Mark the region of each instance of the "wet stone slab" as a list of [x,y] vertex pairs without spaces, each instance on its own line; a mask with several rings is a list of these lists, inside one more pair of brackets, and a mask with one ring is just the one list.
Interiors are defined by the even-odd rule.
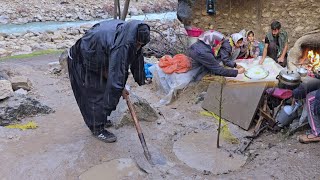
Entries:
[[81,180],[93,180],[91,179],[98,180],[106,180],[133,179],[144,179],[146,175],[146,173],[145,173],[139,169],[135,162],[131,159],[123,158],[125,159],[115,159],[95,166],[89,169],[78,177]]
[[192,133],[187,135],[183,137],[174,144],[173,149],[174,153],[178,158],[180,160],[190,167],[196,169],[200,171],[207,172],[209,171],[214,174],[219,174],[231,172],[241,168],[245,164],[247,157],[245,156],[229,152],[224,148],[226,144],[220,139],[220,144],[221,148],[218,149],[216,146],[216,138],[217,140],[216,132],[204,131],[206,132]]

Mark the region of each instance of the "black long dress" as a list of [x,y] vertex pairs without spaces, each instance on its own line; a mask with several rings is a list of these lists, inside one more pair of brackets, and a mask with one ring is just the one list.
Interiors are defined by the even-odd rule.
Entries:
[[136,37],[138,26],[145,24],[140,21],[133,21],[127,22],[119,20],[112,20],[108,21],[104,21],[94,25],[91,29],[70,48],[70,55],[68,59],[68,67],[71,84],[77,103],[86,124],[92,132],[101,130],[112,111],[115,110],[120,98],[128,77],[128,70],[130,69],[136,82],[140,85],[145,84],[145,76],[143,54],[141,48],[137,52],[136,43]]

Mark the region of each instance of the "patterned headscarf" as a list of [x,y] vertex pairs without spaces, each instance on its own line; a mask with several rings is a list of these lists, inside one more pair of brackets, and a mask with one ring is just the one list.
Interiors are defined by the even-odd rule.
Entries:
[[235,33],[231,35],[231,37],[235,45],[240,39],[243,39],[243,35],[239,33]]
[[217,45],[222,41],[223,41],[224,37],[225,36],[221,33],[217,31],[207,31],[203,33],[199,36],[199,38],[198,39],[206,44],[212,46],[210,47],[215,47]]

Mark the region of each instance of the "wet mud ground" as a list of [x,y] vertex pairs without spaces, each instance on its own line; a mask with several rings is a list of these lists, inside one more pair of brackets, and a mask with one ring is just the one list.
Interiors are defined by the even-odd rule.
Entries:
[[[30,78],[34,87],[30,95],[53,108],[57,112],[47,115],[42,115],[24,119],[23,122],[34,120],[40,126],[36,129],[22,131],[0,127],[0,179],[12,180],[19,179],[77,179],[91,168],[110,162],[114,163],[114,159],[127,159],[123,162],[137,161],[143,153],[135,128],[129,125],[116,129],[110,129],[118,138],[117,143],[109,144],[101,142],[93,137],[84,123],[70,87],[69,80],[62,76],[57,76],[49,73],[47,64],[58,60],[58,55],[47,55],[25,59],[0,61],[0,66],[10,67],[14,71]],[[296,139],[301,132],[289,137],[282,133],[274,134],[270,132],[265,132],[253,142],[245,153],[246,161],[244,165],[236,170],[220,173],[205,171],[200,168],[194,167],[178,158],[174,151],[174,147],[180,145],[175,143],[179,142],[188,136],[209,132],[216,133],[216,122],[211,118],[200,115],[201,103],[196,104],[197,94],[201,93],[206,88],[199,85],[188,89],[180,95],[179,99],[169,106],[157,107],[159,98],[152,84],[140,87],[129,81],[133,91],[137,95],[146,99],[156,110],[160,114],[157,122],[141,122],[141,126],[150,149],[160,152],[165,158],[166,163],[162,165],[157,165],[152,168],[149,174],[139,172],[139,176],[132,176],[122,177],[122,179],[319,179],[320,175],[319,167],[320,161],[320,143],[304,145],[299,143]],[[237,145],[223,143],[222,151],[231,151],[237,148]],[[201,137],[197,136],[199,140],[201,145]]]

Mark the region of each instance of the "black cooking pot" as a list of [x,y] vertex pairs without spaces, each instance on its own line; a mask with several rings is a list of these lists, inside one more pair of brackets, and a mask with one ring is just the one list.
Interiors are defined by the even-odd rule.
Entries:
[[291,71],[284,69],[283,70],[282,69],[277,77],[278,81],[278,87],[281,88],[286,89],[290,89],[292,90],[296,88],[300,85],[301,81],[301,77],[298,72]]

